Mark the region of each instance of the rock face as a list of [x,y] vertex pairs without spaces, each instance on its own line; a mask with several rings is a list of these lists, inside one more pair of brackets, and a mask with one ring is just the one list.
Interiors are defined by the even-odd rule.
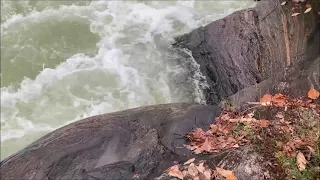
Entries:
[[196,29],[190,33],[176,38],[173,45],[176,47],[189,49],[192,53],[193,58],[200,66],[200,70],[205,77],[209,87],[205,93],[208,104],[218,104],[222,99],[234,94],[240,90],[257,84],[269,78],[274,77],[280,78],[285,75],[286,68],[298,66],[300,62],[313,61],[320,53],[319,39],[320,29],[318,20],[320,15],[316,12],[320,11],[319,3],[314,3],[313,12],[295,17],[292,17],[292,3],[289,3],[285,6],[279,6],[278,1],[270,0],[260,1],[254,8],[236,12],[223,19],[213,22],[204,27]]
[[183,136],[194,128],[198,127],[207,128],[209,124],[213,123],[216,116],[220,113],[220,109],[215,106],[210,106],[183,104],[171,104],[137,108],[88,118],[61,128],[41,138],[23,150],[1,162],[1,179],[5,180],[10,179],[14,180],[21,179],[47,180],[58,179],[108,179],[112,180],[119,179],[149,179],[161,174],[164,170],[173,165],[173,161],[184,160],[190,156],[191,152],[185,148],[181,148],[186,142]]

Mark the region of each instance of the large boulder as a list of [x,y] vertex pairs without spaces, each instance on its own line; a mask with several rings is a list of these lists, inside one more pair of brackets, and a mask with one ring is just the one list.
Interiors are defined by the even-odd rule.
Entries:
[[29,146],[1,162],[1,179],[5,180],[10,179],[14,180],[21,179],[47,180],[60,179],[150,179],[159,175],[170,166],[172,166],[174,161],[184,160],[190,156],[192,152],[183,147],[186,142],[183,136],[197,127],[208,128],[210,123],[214,123],[215,117],[220,114],[220,109],[215,106],[209,106],[186,104],[169,104],[144,107],[95,116],[79,121],[56,130],[39,139]]
[[[300,65],[304,62],[309,62],[306,64],[312,64],[320,52],[319,40],[320,29],[319,20],[320,4],[315,0],[313,4],[313,9],[310,13],[304,14],[301,8],[302,14],[292,18],[292,1],[283,6],[279,5],[279,1],[269,0],[259,2],[254,8],[242,10],[234,13],[220,20],[211,23],[206,26],[196,29],[192,32],[176,38],[173,46],[180,48],[185,48],[190,50],[194,59],[200,66],[201,73],[205,76],[208,87],[205,91],[206,100],[208,104],[217,104],[223,99],[228,97],[245,88],[255,85],[269,78],[282,78],[286,73],[286,69]],[[301,68],[293,68],[298,70],[295,74],[302,72]]]

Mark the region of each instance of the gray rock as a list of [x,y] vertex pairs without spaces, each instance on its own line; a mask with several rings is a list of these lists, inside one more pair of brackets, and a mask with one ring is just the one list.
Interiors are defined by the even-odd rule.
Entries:
[[187,143],[183,136],[197,127],[208,128],[209,124],[213,123],[216,116],[220,113],[220,109],[215,106],[209,106],[186,104],[169,104],[144,107],[96,116],[79,121],[56,130],[39,139],[29,146],[1,162],[1,179],[5,180],[28,179],[40,180],[49,179],[129,179],[150,179],[160,174],[176,161],[182,160],[187,158],[191,155],[190,151],[182,146]]
[[311,62],[320,55],[319,22],[320,18],[318,13],[320,9],[319,3],[314,3],[312,12],[293,17],[291,9],[293,5],[291,2],[284,6],[280,6],[279,1],[270,0],[266,0],[257,3],[256,7],[236,12],[220,20],[211,23],[204,27],[200,27],[192,32],[176,38],[173,46],[179,48],[185,48],[190,50],[194,59],[200,66],[200,71],[204,75],[209,86],[205,91],[206,98],[208,104],[218,104],[222,99],[226,98],[247,87],[254,86],[263,81],[270,78],[281,78],[285,75],[288,68],[294,66],[300,66],[301,62]]

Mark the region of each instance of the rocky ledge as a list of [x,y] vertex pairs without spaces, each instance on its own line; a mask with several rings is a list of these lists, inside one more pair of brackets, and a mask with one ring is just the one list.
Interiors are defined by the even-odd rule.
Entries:
[[213,22],[206,26],[196,29],[190,33],[176,38],[175,47],[190,49],[195,60],[200,66],[200,70],[205,77],[209,88],[205,89],[207,102],[213,105],[176,104],[158,105],[133,109],[91,117],[68,125],[46,135],[24,149],[2,161],[1,166],[1,179],[32,179],[37,180],[72,179],[172,179],[162,174],[166,169],[173,165],[175,161],[183,162],[193,157],[205,159],[209,161],[213,167],[220,165],[232,169],[239,179],[245,180],[252,179],[263,179],[266,168],[258,154],[249,146],[239,148],[222,152],[212,156],[197,156],[183,146],[187,143],[184,136],[197,128],[207,129],[215,121],[215,117],[219,116],[221,108],[213,104],[219,104],[221,100],[228,98],[241,107],[248,101],[255,101],[262,95],[266,93],[281,92],[295,96],[305,95],[310,87],[320,90],[319,76],[320,66],[319,50],[320,36],[319,13],[319,2],[314,0],[312,12],[292,17],[292,2],[282,7],[277,0],[265,0],[257,3],[256,7],[236,12],[223,19]]
[[[256,6],[252,8],[236,12],[222,19],[211,23],[204,27],[200,27],[189,33],[176,38],[173,46],[190,50],[194,59],[200,66],[201,73],[205,76],[208,87],[205,91],[206,100],[208,104],[216,104],[243,89],[249,88],[242,92],[240,101],[251,99],[255,99],[267,92],[278,91],[276,92],[287,91],[292,87],[301,89],[299,91],[289,92],[295,95],[305,94],[308,88],[312,86],[320,88],[319,80],[320,28],[320,13],[319,15],[320,3],[316,0],[313,1],[313,11],[305,14],[301,8],[302,14],[293,17],[293,3],[289,2],[285,5],[280,5],[279,1],[271,0],[259,1]],[[302,79],[307,77],[311,80],[299,85],[293,83],[293,79]]]

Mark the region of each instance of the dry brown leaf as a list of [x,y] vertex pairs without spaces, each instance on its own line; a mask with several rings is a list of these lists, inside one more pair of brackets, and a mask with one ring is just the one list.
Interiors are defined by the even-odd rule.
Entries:
[[264,106],[268,106],[271,105],[272,97],[273,96],[269,94],[265,94],[260,100],[260,104]]
[[319,94],[320,94],[318,91],[313,88],[311,88],[308,92],[308,96],[309,98],[314,100],[318,98],[319,98]]
[[212,172],[210,168],[204,166],[204,162],[201,163],[197,166],[196,167],[199,172],[200,172],[199,176],[201,180],[211,180],[211,178]]
[[201,173],[205,176],[205,180],[211,180],[211,177],[212,173],[211,169],[207,168],[206,169],[204,172],[205,173]]
[[300,15],[300,13],[295,13],[291,15],[292,17]]
[[229,114],[225,114],[221,116],[221,119],[226,121],[230,119],[230,118]]
[[239,146],[240,145],[236,144],[231,147],[235,148],[239,148]]
[[310,146],[307,146],[307,147],[309,150],[311,154],[315,154],[315,149]]
[[285,118],[284,117],[282,113],[277,113],[275,117],[281,119]]
[[201,173],[204,173],[205,169],[204,164],[204,162],[200,163],[197,167],[196,165],[197,170]]
[[168,169],[168,175],[171,176],[176,177],[180,179],[184,179],[182,178],[184,177],[182,173],[179,169],[179,165],[175,165],[171,167]]
[[247,113],[248,118],[253,118],[254,117],[254,113],[252,112],[248,114]]
[[281,107],[285,106],[286,102],[286,100],[285,96],[284,96],[281,94],[275,94],[274,98],[273,96],[272,98],[272,102],[276,105]]
[[298,138],[293,141],[294,145],[296,148],[300,148],[309,144],[305,142]]
[[233,174],[233,172],[229,170],[221,169],[223,168],[216,167],[216,169],[217,173],[223,176],[223,177],[227,177],[228,175]]
[[190,174],[192,176],[197,176],[198,175],[198,171],[194,163],[191,163],[188,167],[188,174]]
[[267,127],[271,124],[270,121],[266,120],[261,120],[259,121],[260,127],[265,128]]
[[195,161],[195,158],[191,158],[193,159],[190,159],[183,164],[183,165],[187,165]]
[[210,127],[211,129],[210,130],[213,134],[216,133],[217,133],[218,129],[217,125],[213,124],[211,124]]
[[188,173],[188,171],[185,170],[183,171],[182,172],[184,178]]
[[209,140],[208,139],[207,137],[205,141],[200,147],[200,148],[203,152],[204,151],[210,152],[211,148],[211,144]]
[[297,157],[296,155],[298,169],[301,171],[305,170],[306,168],[307,160],[306,160],[304,155],[302,154],[304,153],[298,152]]
[[311,11],[313,9],[311,7],[307,8],[304,12],[305,13],[307,13]]
[[232,174],[229,174],[226,178],[226,180],[238,180],[238,178]]

